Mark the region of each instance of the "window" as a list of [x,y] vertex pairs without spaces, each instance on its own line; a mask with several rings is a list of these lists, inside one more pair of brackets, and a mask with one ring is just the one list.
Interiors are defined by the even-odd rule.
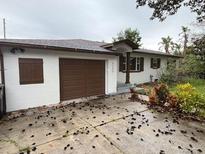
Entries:
[[[139,72],[144,71],[144,58],[142,57],[130,57],[130,71],[133,72]],[[120,66],[119,70],[122,72],[125,72],[126,70],[126,57],[122,56],[120,56]]]
[[120,55],[119,60],[119,70],[122,72],[126,70],[126,58],[122,55]]
[[161,59],[159,58],[151,58],[151,68],[156,69],[160,68]]
[[19,58],[19,72],[20,84],[34,84],[41,83],[45,82],[43,80],[43,59],[39,59],[23,58]]

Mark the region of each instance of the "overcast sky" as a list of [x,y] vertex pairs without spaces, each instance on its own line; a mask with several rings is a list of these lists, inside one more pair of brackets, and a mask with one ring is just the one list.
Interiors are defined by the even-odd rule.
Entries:
[[[6,18],[6,26],[7,38],[25,38],[60,39],[73,39],[77,38],[98,41],[103,41],[110,42],[115,35],[120,31],[128,27],[136,28],[141,32],[143,47],[151,49],[158,49],[161,37],[169,35],[176,40],[177,40],[182,25],[188,26],[195,21],[194,15],[187,9],[183,9],[178,12],[177,15],[170,17],[164,22],[160,22],[157,20],[150,20],[151,13],[151,9],[144,7],[136,10],[135,0],[0,0],[0,19]],[[3,27],[0,23],[0,37],[3,38]]]

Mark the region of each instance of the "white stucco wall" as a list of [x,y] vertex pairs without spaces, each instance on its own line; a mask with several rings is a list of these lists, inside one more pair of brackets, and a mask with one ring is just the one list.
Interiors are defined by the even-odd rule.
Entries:
[[[13,54],[9,52],[10,48],[4,47],[0,49],[3,51],[4,61],[5,75],[6,97],[7,111],[12,111],[21,109],[25,109],[31,107],[35,107],[44,105],[55,104],[60,102],[60,93],[59,70],[59,58],[69,58],[90,59],[94,59],[105,60],[105,76],[105,81],[106,79],[105,88],[105,94],[115,93],[117,89],[117,56],[109,55],[95,54],[79,53],[75,53],[64,51],[60,51],[37,49],[25,49],[25,53],[19,53]],[[43,58],[44,83],[40,84],[36,84],[20,85],[19,80],[19,69],[18,58]]]
[[[167,57],[163,56],[160,56],[145,54],[131,53],[131,57],[144,57],[144,71],[142,72],[131,72],[130,75],[130,83],[133,84],[139,84],[143,83],[150,82],[150,75],[153,75],[153,80],[157,79],[159,78],[159,74],[162,70],[162,69],[166,68],[167,64]],[[152,58],[156,58],[154,57],[161,58],[161,67],[158,69],[153,69],[150,67],[151,59]],[[117,80],[119,84],[121,84],[125,83],[126,79],[126,73],[120,72],[119,69],[119,62],[118,63],[118,76]],[[118,60],[119,61],[119,58]]]

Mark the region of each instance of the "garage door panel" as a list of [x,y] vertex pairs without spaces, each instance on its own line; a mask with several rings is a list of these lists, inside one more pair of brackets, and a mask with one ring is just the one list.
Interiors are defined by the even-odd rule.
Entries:
[[84,97],[91,96],[99,95],[103,95],[105,92],[105,61],[96,60],[92,60],[72,59],[60,59],[60,76],[61,100],[65,100]]
[[87,95],[90,96],[95,95],[99,95],[103,93],[104,95],[105,88],[104,90],[105,80],[105,65],[104,61],[94,61],[93,64],[90,60],[88,63],[90,69],[87,70],[87,76],[89,79],[87,82]]
[[101,89],[103,88],[97,88],[93,89],[89,89],[87,92],[87,96],[102,95],[100,94],[104,93],[104,90]]
[[81,87],[65,87],[66,92],[65,90],[66,94],[65,92],[66,95],[67,91],[72,92],[72,94],[75,93],[76,94],[77,93],[84,94],[84,91],[79,88]]
[[71,79],[73,81],[71,82],[77,81],[82,82],[86,82],[84,80],[84,76],[80,74],[78,76],[72,75],[65,76],[63,79],[66,79],[62,82],[68,82],[66,83],[70,82]]
[[[82,84],[84,84],[84,81],[80,80],[73,80],[71,78],[66,81],[62,82],[65,86],[76,85],[76,86]],[[68,81],[69,80],[71,81]],[[71,82],[72,81],[72,84]]]

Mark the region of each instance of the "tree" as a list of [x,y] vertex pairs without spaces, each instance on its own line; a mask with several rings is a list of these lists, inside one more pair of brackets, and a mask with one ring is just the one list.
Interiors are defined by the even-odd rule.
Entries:
[[181,50],[182,49],[181,44],[177,43],[173,43],[173,48],[172,46],[173,54],[176,55],[182,55]]
[[151,19],[153,19],[157,18],[161,21],[165,20],[167,16],[176,14],[178,11],[182,6],[187,7],[193,12],[196,13],[197,17],[196,17],[198,22],[201,22],[205,20],[205,0],[136,0],[136,7],[139,8],[139,7],[147,5],[149,8],[153,9],[153,13]]
[[163,48],[165,52],[170,54],[171,53],[170,50],[174,48],[173,47],[174,44],[171,37],[169,36],[165,37],[160,38],[163,40],[158,44],[161,44],[160,50],[161,49]]
[[193,45],[194,53],[197,54],[204,55],[205,57],[205,35],[199,38],[195,38],[191,39],[193,40]]
[[204,64],[198,59],[197,55],[192,54],[189,54],[185,55],[185,56],[182,62],[180,67],[181,71],[182,72],[186,74],[195,75],[199,73],[201,73],[205,71]]
[[[202,64],[201,67],[204,71],[202,71],[205,72],[205,38],[205,34],[204,36],[195,38],[193,39],[193,43],[191,47],[191,53],[195,55],[196,55],[197,58],[200,63]],[[204,73],[204,77],[205,75],[205,73]]]
[[126,39],[128,39],[132,41],[137,45],[138,45],[138,49],[142,44],[141,43],[141,37],[139,31],[136,29],[127,28],[126,30],[125,28],[125,30],[118,33],[116,38],[113,38],[113,40],[114,42]]
[[186,53],[186,52],[188,45],[188,41],[190,40],[188,40],[190,29],[188,27],[182,26],[182,32],[178,35],[182,35],[183,41],[183,55],[187,54]]

